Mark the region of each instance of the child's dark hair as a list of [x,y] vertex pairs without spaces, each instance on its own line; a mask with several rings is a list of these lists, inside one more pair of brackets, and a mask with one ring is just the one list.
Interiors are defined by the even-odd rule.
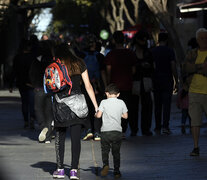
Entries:
[[111,96],[113,94],[117,95],[119,92],[119,88],[113,83],[109,84],[105,89],[105,92],[108,92]]

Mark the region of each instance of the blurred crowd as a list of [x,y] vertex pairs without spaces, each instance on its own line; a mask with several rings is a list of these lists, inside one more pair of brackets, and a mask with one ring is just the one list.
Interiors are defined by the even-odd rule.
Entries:
[[[207,112],[207,104],[201,100],[206,98],[207,91],[206,84],[207,80],[206,75],[206,63],[207,51],[206,47],[207,29],[201,28],[196,32],[194,37],[189,40],[186,59],[181,63],[176,60],[176,55],[174,51],[174,47],[169,47],[169,37],[168,33],[163,32],[158,35],[158,42],[154,42],[148,32],[144,30],[138,31],[132,39],[127,38],[121,31],[116,31],[110,39],[106,41],[99,38],[92,34],[88,34],[77,37],[64,37],[62,34],[57,37],[50,37],[44,34],[40,41],[35,35],[31,35],[29,40],[23,40],[20,46],[19,51],[15,57],[13,63],[13,69],[10,84],[10,93],[14,87],[18,87],[22,101],[22,111],[24,119],[24,128],[35,128],[34,123],[37,122],[41,130],[39,137],[39,141],[49,143],[53,136],[53,126],[52,105],[50,95],[44,93],[43,82],[44,69],[53,61],[55,47],[59,44],[63,43],[67,43],[73,51],[75,55],[84,60],[89,55],[95,55],[98,61],[100,77],[98,80],[89,75],[91,83],[94,89],[98,104],[106,97],[104,91],[108,83],[115,83],[121,92],[119,98],[126,103],[129,115],[128,120],[122,120],[122,138],[125,139],[127,129],[130,128],[130,136],[136,136],[140,129],[143,136],[148,136],[164,134],[169,135],[172,133],[170,129],[171,101],[173,93],[177,95],[177,107],[182,110],[181,125],[181,133],[186,134],[186,120],[189,119],[189,125],[193,128],[189,131],[193,134],[194,148],[191,155],[199,155],[198,141],[203,112]],[[93,139],[96,140],[101,140],[100,133],[101,122],[94,117],[94,111],[91,103],[83,87],[83,92],[86,97],[89,109],[88,126],[84,130],[83,140]],[[152,130],[152,116],[153,112],[155,117],[155,129]],[[138,124],[139,113],[141,118]],[[198,101],[204,104],[198,105]],[[189,76],[192,78],[189,82]]]

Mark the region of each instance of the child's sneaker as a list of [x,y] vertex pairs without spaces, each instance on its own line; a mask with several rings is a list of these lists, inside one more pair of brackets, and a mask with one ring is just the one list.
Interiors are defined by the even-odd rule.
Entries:
[[78,180],[79,179],[77,175],[77,169],[72,169],[70,172],[70,179],[74,179]]
[[57,169],[57,170],[53,172],[53,178],[57,178],[60,179],[65,177],[64,173],[64,169]]
[[94,138],[95,141],[100,141],[101,139],[100,135],[98,134],[100,133],[95,133]]
[[101,176],[107,176],[109,170],[109,166],[108,165],[104,165],[104,166],[101,171]]
[[120,171],[114,171],[114,178],[120,178],[121,176],[121,175]]

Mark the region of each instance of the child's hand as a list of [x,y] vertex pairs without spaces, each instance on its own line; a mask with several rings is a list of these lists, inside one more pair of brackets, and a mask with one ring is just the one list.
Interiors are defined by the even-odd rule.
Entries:
[[123,114],[122,113],[122,118],[127,119],[128,119],[128,112],[127,112]]
[[94,115],[95,118],[97,118],[97,111]]
[[102,112],[98,110],[95,114],[94,117],[97,118],[101,118],[102,116]]

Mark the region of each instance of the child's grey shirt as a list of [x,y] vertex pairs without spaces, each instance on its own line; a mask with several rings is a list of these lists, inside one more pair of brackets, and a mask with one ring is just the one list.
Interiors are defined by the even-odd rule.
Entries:
[[121,122],[121,118],[122,114],[126,113],[128,110],[126,106],[126,105],[123,100],[115,98],[107,98],[109,99],[102,100],[98,109],[99,110],[103,113],[102,116],[102,123],[101,132],[110,131],[117,131],[122,132]]

